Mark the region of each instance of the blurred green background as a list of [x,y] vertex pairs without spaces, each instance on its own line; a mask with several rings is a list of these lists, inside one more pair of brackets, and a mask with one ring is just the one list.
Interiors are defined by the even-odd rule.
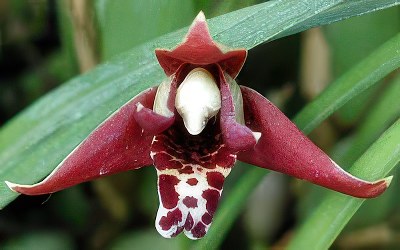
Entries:
[[[241,8],[260,2],[252,0],[240,1],[194,0],[182,1],[174,0],[131,1],[119,0],[94,0],[90,1],[70,0],[53,1],[49,0],[1,0],[0,5],[0,126],[38,98],[62,83],[137,45],[190,24],[199,11],[203,9],[208,19]],[[104,249],[175,249],[186,245],[187,241],[181,236],[171,240],[165,240],[158,235],[153,225],[158,205],[155,172],[153,168],[146,168],[134,172],[124,173],[80,185],[49,196],[29,197],[23,195],[0,212],[0,249],[71,249],[75,248]],[[293,116],[331,82],[352,67],[380,45],[400,31],[400,8],[396,7],[311,30],[256,47],[249,52],[248,60],[238,78],[239,83],[251,87],[264,94],[282,109],[289,117]],[[221,249],[250,249],[281,248],[290,238],[293,228],[307,216],[326,191],[321,188],[278,174],[273,173],[268,175],[250,197],[245,210],[224,241]],[[400,76],[398,70],[385,78],[382,82],[347,104],[311,134],[312,139],[344,167],[349,166],[400,116]],[[393,249],[400,248],[400,202],[395,188],[390,188],[381,199],[368,201],[354,217],[334,244],[332,249]],[[235,182],[246,169],[239,163],[225,184],[224,196],[228,195]],[[398,178],[391,185],[399,187]]]

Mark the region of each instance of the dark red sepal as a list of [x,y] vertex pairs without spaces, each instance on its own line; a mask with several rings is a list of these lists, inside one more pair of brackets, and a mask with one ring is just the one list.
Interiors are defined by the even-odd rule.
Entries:
[[[153,163],[150,157],[150,147],[153,136],[144,134],[141,128],[134,118],[137,103],[152,104],[156,93],[156,88],[152,88],[143,92],[134,98],[118,110],[97,128],[63,160],[51,174],[40,183],[33,185],[21,185],[7,182],[7,185],[13,190],[20,193],[31,195],[36,195],[56,192],[62,189],[103,176],[139,168]],[[153,106],[146,106],[150,108]]]
[[[251,148],[256,144],[256,140],[252,132],[249,128],[244,125],[240,124],[236,121],[236,112],[232,92],[227,81],[226,77],[220,68],[220,80],[219,78],[220,84],[221,97],[222,103],[220,113],[221,132],[225,145],[230,149],[232,153],[236,153]],[[233,81],[233,79],[228,79]]]
[[156,49],[155,52],[160,65],[168,76],[174,74],[182,64],[187,63],[195,65],[204,65],[219,64],[224,72],[228,73],[233,78],[235,78],[241,69],[245,61],[248,52],[244,49],[229,49],[215,42],[210,35],[204,14],[200,12],[192,24],[183,42],[172,50],[162,49]]
[[261,132],[261,137],[255,147],[252,149],[238,154],[238,160],[243,161],[258,166],[287,174],[300,179],[304,179],[321,186],[349,195],[362,198],[370,198],[378,196],[386,190],[390,182],[391,177],[373,182],[364,181],[353,176],[343,170],[335,163],[320,149],[307,138],[282,112],[264,97],[255,91],[245,87],[241,87],[244,103],[246,125],[254,131]]

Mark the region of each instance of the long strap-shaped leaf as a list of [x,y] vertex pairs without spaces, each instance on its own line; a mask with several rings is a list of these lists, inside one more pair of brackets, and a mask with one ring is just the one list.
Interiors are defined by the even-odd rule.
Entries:
[[[303,129],[304,133],[309,133],[318,124],[329,116],[334,108],[339,104],[348,101],[364,90],[370,87],[385,76],[400,66],[400,54],[399,50],[400,38],[400,33],[397,35],[371,54],[367,58],[357,65],[351,70],[336,80],[335,84],[330,85],[325,93],[330,93],[328,94],[320,95],[311,103],[300,112],[294,119],[296,124],[307,124]],[[350,91],[345,95],[341,96],[339,95],[345,91]]]
[[[42,98],[3,127],[0,133],[0,181],[17,179],[21,182],[28,183],[37,182],[53,170],[61,160],[100,123],[114,111],[142,90],[161,82],[163,74],[154,57],[154,48],[159,47],[172,47],[180,41],[186,29],[165,36],[131,50],[109,62],[98,67],[89,73],[76,78]],[[244,47],[248,49],[267,41],[302,31],[310,27],[331,23],[349,17],[366,13],[399,4],[396,0],[347,1],[343,0],[310,0],[306,1],[290,0],[280,0],[265,3],[237,11],[211,20],[211,31],[216,40],[234,47]],[[0,209],[5,206],[17,196],[2,183],[0,187]]]

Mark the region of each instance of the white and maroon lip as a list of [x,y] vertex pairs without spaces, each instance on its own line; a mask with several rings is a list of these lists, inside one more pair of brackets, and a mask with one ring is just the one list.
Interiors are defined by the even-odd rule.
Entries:
[[179,171],[168,171],[170,170],[157,171],[158,177],[159,195],[160,203],[155,223],[157,231],[164,237],[169,238],[175,236],[183,231],[190,239],[198,239],[204,236],[207,232],[211,224],[213,216],[221,196],[224,179],[229,173],[232,168],[222,168],[218,166],[213,169],[206,169],[199,165],[194,165],[190,166],[192,171],[189,172],[189,165],[185,165],[187,173],[179,175]]
[[163,133],[154,137],[151,149],[151,154],[157,170],[158,180],[158,189],[160,204],[156,219],[156,228],[163,237],[169,238],[175,236],[183,231],[190,239],[198,239],[204,236],[210,226],[222,192],[224,182],[236,160],[236,155],[232,154],[225,146],[222,138],[219,123],[208,125],[200,134],[195,136],[190,134],[182,123],[182,120],[177,120],[175,124]]

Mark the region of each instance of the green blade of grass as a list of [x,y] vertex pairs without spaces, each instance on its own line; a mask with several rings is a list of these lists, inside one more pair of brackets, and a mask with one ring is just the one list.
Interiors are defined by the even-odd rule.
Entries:
[[[364,90],[369,86],[377,82],[380,78],[384,76],[380,70],[381,64],[375,64],[375,60],[391,65],[392,71],[400,66],[399,56],[400,50],[400,33],[380,47],[378,49],[336,81],[332,83],[330,87],[323,91],[319,97],[308,105],[296,116],[295,123],[303,132],[308,133],[314,129],[324,119],[344,105],[350,99]],[[260,169],[256,168],[249,171],[242,179],[231,193],[230,196],[237,196],[243,198],[241,199],[229,198],[223,201],[220,206],[214,219],[214,224],[204,239],[195,244],[197,249],[202,249],[217,248],[222,242],[228,230],[231,226],[245,203],[243,199],[249,196],[251,192],[258,183],[262,179]],[[397,57],[396,63],[392,65],[392,61]],[[363,72],[363,77],[359,77],[359,72]],[[363,79],[370,79],[368,82]],[[227,214],[231,216],[222,216]],[[369,180],[371,177],[366,176]],[[241,185],[244,186],[243,191]]]
[[[365,57],[380,45],[398,33],[400,29],[399,14],[400,8],[392,8],[387,10],[375,13],[371,15],[367,15],[331,25],[325,29],[325,34],[330,45],[332,69],[332,73],[335,79],[341,75]],[[358,122],[367,108],[371,105],[371,101],[375,96],[379,95],[379,89],[382,88],[382,84],[377,84],[362,95],[355,99],[349,102],[336,112],[335,118],[339,122],[348,126]]]
[[[167,0],[169,1],[150,1],[144,0],[126,1],[104,0],[102,1],[95,1],[95,6],[101,32],[102,50],[102,59],[108,59],[117,54],[127,50],[132,47],[143,43],[161,35],[185,26],[190,22],[195,13],[193,1]],[[146,24],[144,25],[133,25],[135,24]]]
[[[294,237],[291,241],[288,249],[328,249],[340,232],[365,200],[344,195],[337,193],[330,193],[313,212],[311,216],[306,219],[304,224],[298,229]],[[385,177],[400,161],[400,118],[358,159],[350,170],[351,173],[362,178],[373,180],[379,179]]]
[[76,249],[70,235],[64,232],[51,231],[47,230],[46,231],[37,229],[32,231],[27,230],[22,234],[12,238],[3,240],[2,243],[2,249],[6,250],[19,249],[32,249],[32,246],[37,249],[56,249],[61,250]]
[[[298,124],[307,124],[304,128],[303,132],[308,133],[318,124],[329,116],[334,108],[340,103],[346,102],[360,93],[370,87],[389,73],[396,69],[400,66],[400,53],[399,49],[400,39],[400,33],[399,33],[376,50],[370,55],[338,79],[335,84],[331,84],[325,92],[317,97],[317,98],[300,112],[295,116],[294,121]],[[340,95],[340,93],[348,92],[346,95]]]
[[[155,47],[172,47],[179,42],[187,29],[184,29],[159,38],[129,51],[98,67],[87,74],[75,78],[39,100],[29,108],[22,112],[2,128],[0,132],[0,197],[0,208],[4,207],[17,196],[6,187],[3,180],[8,180],[23,183],[33,183],[39,181],[55,168],[60,161],[101,122],[115,110],[145,88],[159,84],[164,76],[155,59],[154,52]],[[345,1],[334,0],[312,1],[282,0],[268,2],[247,8],[210,20],[211,31],[216,40],[229,46],[251,48],[268,40],[274,39],[302,31],[310,27],[326,24],[356,15],[360,15],[399,4],[396,0]]]
[[392,122],[400,116],[400,103],[399,99],[400,93],[400,73],[387,88],[379,99],[374,107],[370,110],[368,115],[365,120],[361,123],[355,135],[350,147],[341,158],[340,162],[349,163],[353,163],[373,142]]

